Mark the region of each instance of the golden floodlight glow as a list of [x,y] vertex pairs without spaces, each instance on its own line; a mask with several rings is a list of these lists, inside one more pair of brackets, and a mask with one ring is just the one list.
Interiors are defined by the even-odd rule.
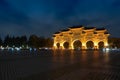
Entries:
[[108,46],[108,43],[106,41],[105,46]]
[[[54,41],[53,48],[56,49],[67,49],[65,48],[72,49],[78,48],[81,49],[96,49],[108,47],[108,38],[110,34],[108,34],[107,30],[104,28],[100,28],[98,29],[94,27],[89,27],[77,26],[73,26],[75,27],[71,27],[67,29],[63,30],[60,31],[53,34],[54,35],[53,37]],[[74,45],[74,43],[77,41],[81,42],[79,43],[78,43]],[[64,43],[67,43],[65,42],[69,43],[68,45],[64,45]],[[60,44],[58,48],[57,44],[58,43]],[[102,42],[103,44],[100,43]]]

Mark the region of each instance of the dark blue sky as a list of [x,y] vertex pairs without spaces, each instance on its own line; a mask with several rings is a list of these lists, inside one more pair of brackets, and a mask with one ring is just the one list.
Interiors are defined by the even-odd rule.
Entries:
[[98,27],[103,27],[107,28],[110,34],[115,37],[120,37],[120,0],[0,0],[0,36],[3,37],[8,34],[12,36],[15,35],[15,36],[28,35],[35,34],[39,36],[51,37],[53,33],[61,29],[66,28],[70,26],[77,25],[91,26]]

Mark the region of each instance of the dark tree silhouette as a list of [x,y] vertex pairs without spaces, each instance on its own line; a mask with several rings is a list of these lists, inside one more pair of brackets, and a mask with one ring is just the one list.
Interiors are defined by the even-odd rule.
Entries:
[[38,42],[39,46],[40,47],[45,47],[46,45],[46,41],[44,37],[39,37],[39,44]]
[[53,45],[53,39],[49,38],[46,38],[46,42],[44,43],[46,43],[46,47],[52,47]]
[[6,47],[7,45],[10,46],[10,39],[9,35],[7,35],[4,40],[3,46]]
[[3,42],[0,36],[0,46],[2,46]]
[[108,39],[109,45],[110,47],[115,48],[115,47],[120,48],[120,38],[110,38]]
[[30,47],[33,47],[38,48],[39,46],[39,38],[35,35],[31,35],[29,38],[29,39],[28,43]]
[[21,45],[24,49],[26,47],[28,42],[27,41],[27,37],[25,36],[21,36],[20,39],[20,47]]
[[[15,36],[10,37],[12,36],[6,35],[3,41],[2,40],[0,37],[0,47],[1,45],[5,47],[7,46],[14,47],[12,46],[18,47],[23,46],[21,47],[26,48],[27,45],[33,48],[37,48],[48,47],[52,47],[53,45],[53,39],[49,38],[39,37],[35,35],[30,35],[30,36],[27,41],[27,37],[25,35],[18,37],[20,36],[13,37]],[[120,48],[120,38],[110,38],[108,39],[109,45],[111,48],[116,48],[114,47]]]

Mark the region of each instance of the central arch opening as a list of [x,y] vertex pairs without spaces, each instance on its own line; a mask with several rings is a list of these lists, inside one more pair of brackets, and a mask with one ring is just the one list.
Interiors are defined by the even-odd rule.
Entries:
[[82,48],[82,44],[81,41],[77,40],[75,42],[74,40],[73,46],[75,50],[78,50]]
[[102,41],[98,43],[98,45],[99,49],[103,49],[104,47],[104,41],[103,43]]
[[94,47],[94,43],[91,41],[89,41],[86,43],[87,49],[93,49]]
[[65,49],[68,49],[69,47],[69,43],[67,42],[66,41],[63,45]]

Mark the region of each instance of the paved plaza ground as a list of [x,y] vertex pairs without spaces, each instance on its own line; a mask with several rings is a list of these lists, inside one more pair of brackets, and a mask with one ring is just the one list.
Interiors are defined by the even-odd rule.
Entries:
[[55,50],[57,51],[49,50],[40,50],[42,51],[37,51],[33,52],[25,51],[12,52],[8,51],[0,51],[0,80],[120,80],[120,51],[116,50],[112,51],[97,51],[99,50],[94,51],[90,50],[84,51],[77,50],[79,51],[69,50]]

